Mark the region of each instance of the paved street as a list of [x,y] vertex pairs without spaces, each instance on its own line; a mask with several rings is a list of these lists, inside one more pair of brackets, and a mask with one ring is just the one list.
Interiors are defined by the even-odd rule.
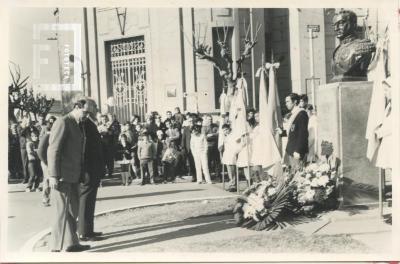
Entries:
[[[121,186],[118,176],[113,178],[105,180],[103,187],[99,189],[96,209],[96,213],[130,207],[189,199],[233,196],[233,194],[222,190],[221,184],[198,184],[190,182],[182,182],[171,184]],[[377,218],[377,209],[371,210],[353,211],[337,211],[331,212],[318,220],[296,226],[295,229],[300,231],[307,235],[311,235],[316,232],[322,235],[348,234],[364,244],[381,252],[388,250],[387,243],[390,239],[391,233],[391,225],[386,224]],[[43,207],[41,203],[41,193],[24,193],[24,184],[9,184],[8,237],[8,248],[10,252],[20,250],[23,245],[36,234],[50,227],[52,212],[52,207]],[[204,241],[215,235],[226,235],[230,232],[233,236],[249,233],[242,229],[229,229],[217,234],[211,233],[207,235],[202,235]],[[225,222],[225,218],[217,220]],[[167,232],[172,230],[163,230]]]
[[[151,185],[139,186],[140,185],[122,186],[119,185],[119,177],[105,180],[104,187],[99,189],[96,207],[96,212],[101,212],[109,210],[141,205],[179,200],[200,198],[228,196],[233,194],[222,190],[220,184],[207,185],[209,184],[182,183]],[[8,236],[8,247],[9,251],[18,251],[26,241],[39,232],[51,226],[52,207],[43,207],[41,203],[41,193],[25,193],[24,184],[9,184]]]

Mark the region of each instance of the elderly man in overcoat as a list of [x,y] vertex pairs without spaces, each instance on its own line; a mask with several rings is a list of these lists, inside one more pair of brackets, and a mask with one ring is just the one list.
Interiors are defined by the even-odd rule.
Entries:
[[84,176],[81,181],[80,188],[79,216],[78,219],[78,230],[80,241],[90,241],[99,240],[98,236],[102,234],[101,232],[94,232],[94,217],[96,198],[101,179],[105,177],[105,159],[103,155],[101,136],[95,123],[95,119],[97,108],[95,101],[86,97],[86,99],[88,106],[88,118],[83,123],[86,139],[84,149]]
[[85,137],[82,122],[86,119],[88,112],[88,105],[86,100],[77,100],[72,111],[66,115],[56,120],[51,131],[47,153],[48,163],[48,173],[50,186],[52,189],[52,200],[54,204],[55,216],[51,233],[51,248],[53,252],[58,252],[64,250],[68,252],[77,252],[87,250],[90,246],[80,244],[77,234],[77,219],[79,207],[79,182],[83,173],[83,154],[85,142]]

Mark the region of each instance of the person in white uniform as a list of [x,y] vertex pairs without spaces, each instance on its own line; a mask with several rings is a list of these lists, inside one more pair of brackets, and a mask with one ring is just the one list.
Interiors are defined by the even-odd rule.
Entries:
[[206,137],[201,131],[201,126],[194,124],[190,141],[190,146],[193,156],[195,164],[196,173],[197,179],[198,184],[204,183],[202,175],[204,174],[205,182],[212,185],[212,183],[209,171],[208,162],[208,145]]

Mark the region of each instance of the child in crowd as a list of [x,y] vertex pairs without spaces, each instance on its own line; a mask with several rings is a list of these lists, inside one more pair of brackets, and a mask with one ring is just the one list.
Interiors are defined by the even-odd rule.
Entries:
[[172,182],[175,180],[176,172],[176,168],[178,160],[178,153],[177,148],[175,144],[175,141],[169,140],[167,140],[167,147],[164,153],[162,158],[164,175],[164,183],[168,182],[168,181]]
[[[142,178],[142,185],[146,184],[146,178],[150,178],[149,179],[150,184],[154,184],[154,170],[153,163],[156,158],[156,148],[154,143],[150,140],[148,132],[144,131],[141,136],[141,140],[138,144],[138,156],[140,163],[141,172]],[[145,177],[146,173],[149,177]]]
[[182,115],[182,114],[179,107],[175,107],[174,112],[174,116],[173,120],[175,120],[178,128],[181,129],[182,125],[184,121],[184,115]]
[[156,149],[156,165],[158,176],[161,178],[165,178],[162,161],[163,155],[167,148],[167,144],[164,139],[164,134],[162,130],[159,130],[156,132],[157,134]]
[[222,164],[226,165],[227,167],[228,175],[230,180],[229,185],[229,191],[234,192],[232,191],[236,191],[236,168],[237,156],[240,150],[241,150],[241,146],[240,145],[232,134],[231,132],[231,128],[229,124],[225,124],[222,126],[222,130],[224,134],[224,141],[221,151],[223,152],[222,159]]
[[38,139],[39,133],[35,130],[34,130],[30,133],[30,137],[27,138],[26,148],[27,152],[28,160],[28,169],[29,179],[28,184],[26,188],[26,192],[36,191],[40,191],[38,188],[40,183],[41,173],[40,160],[37,154],[37,152],[39,141],[39,137]]
[[47,122],[46,129],[46,133],[40,139],[40,141],[38,147],[37,154],[41,161],[41,165],[43,173],[42,196],[42,202],[45,207],[50,206],[50,194],[51,190],[49,182],[50,180],[48,174],[47,152],[48,147],[49,145],[49,141],[50,133],[53,123],[51,122]]
[[260,119],[259,118],[259,112],[256,112],[254,116],[255,120],[255,126],[252,131],[251,136],[252,134],[252,151],[250,154],[250,158],[252,166],[252,173],[253,179],[255,182],[259,182],[263,180],[264,180],[264,170],[262,167],[265,162],[265,146],[263,143],[266,139],[265,135],[261,130],[259,123]]
[[141,128],[140,124],[137,124],[134,128],[130,127],[130,133],[132,136],[132,143],[131,141],[132,149],[132,156],[131,163],[129,167],[130,174],[131,178],[137,178],[137,179],[141,178],[140,171],[140,164],[137,151]]
[[131,124],[128,122],[126,122],[121,128],[121,134],[119,136],[119,142],[120,140],[122,135],[125,135],[128,143],[133,144],[134,137],[133,133],[131,129]]
[[117,147],[116,157],[116,161],[120,164],[121,169],[121,173],[122,185],[128,186],[129,184],[130,177],[129,170],[129,166],[131,162],[132,158],[132,145],[128,142],[127,137],[124,133],[120,137],[119,143]]
[[251,159],[251,154],[253,151],[253,127],[252,129],[250,125],[247,121],[247,125],[246,123],[248,133],[240,138],[240,142],[241,148],[240,152],[238,154],[236,165],[239,169],[243,168],[244,174],[249,184],[251,185],[252,180],[252,176],[251,174],[253,165]]

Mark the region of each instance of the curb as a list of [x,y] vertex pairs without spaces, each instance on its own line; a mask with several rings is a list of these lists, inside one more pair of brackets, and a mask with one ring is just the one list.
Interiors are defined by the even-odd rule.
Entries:
[[[214,200],[232,198],[240,196],[236,194],[230,194],[232,195],[220,196],[216,196],[206,197],[187,199],[175,200],[164,202],[155,203],[151,203],[133,206],[122,207],[120,208],[107,210],[95,213],[94,217],[103,216],[112,213],[124,211],[132,209],[137,209],[146,207],[150,207],[163,205],[167,205],[171,204],[189,202],[207,200]],[[34,247],[37,243],[41,239],[51,233],[51,228],[46,228],[36,234],[32,237],[21,247],[20,252],[33,252]]]

